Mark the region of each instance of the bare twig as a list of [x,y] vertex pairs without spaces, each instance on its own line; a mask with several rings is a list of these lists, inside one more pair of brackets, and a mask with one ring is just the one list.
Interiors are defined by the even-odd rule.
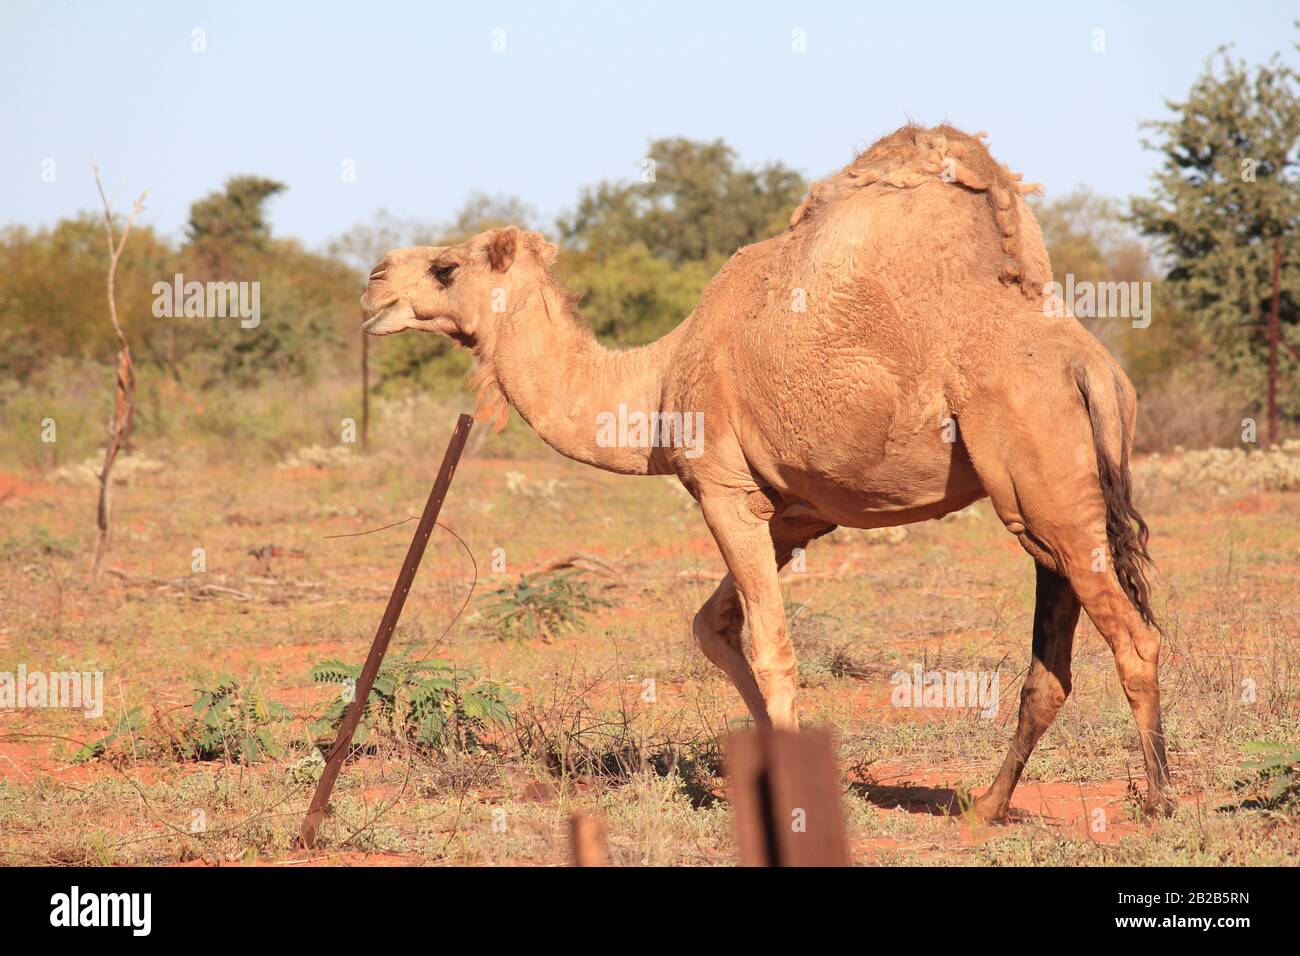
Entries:
[[120,237],[115,236],[111,203],[104,190],[97,165],[92,165],[96,186],[103,204],[107,245],[110,258],[106,279],[106,286],[110,317],[118,344],[115,409],[105,450],[104,462],[99,475],[100,491],[97,515],[99,534],[91,574],[92,585],[98,583],[110,538],[111,496],[111,470],[129,428],[134,405],[135,380],[133,363],[129,346],[119,321],[115,298],[115,281],[117,267],[135,219],[143,209],[147,193],[142,193],[133,205]]

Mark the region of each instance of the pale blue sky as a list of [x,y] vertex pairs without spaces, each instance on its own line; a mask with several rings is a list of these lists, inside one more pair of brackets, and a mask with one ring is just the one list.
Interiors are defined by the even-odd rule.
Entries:
[[[236,172],[268,175],[291,186],[271,206],[274,229],[317,246],[383,206],[402,218],[446,219],[471,189],[518,195],[548,219],[572,203],[582,184],[634,175],[649,138],[670,135],[727,139],[748,163],[779,159],[814,177],[838,167],[857,149],[910,118],[988,131],[995,155],[1057,195],[1083,183],[1117,197],[1143,191],[1155,159],[1139,147],[1138,121],[1162,114],[1164,99],[1182,97],[1214,47],[1229,42],[1253,62],[1277,52],[1295,60],[1294,2],[1010,3],[740,3],[620,3],[170,2],[4,2],[0,10],[0,223],[48,224],[96,203],[88,163],[96,158],[110,186],[122,180],[122,204],[144,187],[151,191],[145,221],[179,237],[190,202]],[[191,52],[194,29],[206,29],[207,52]],[[42,183],[42,161],[56,160],[57,182]],[[806,53],[791,52],[794,29],[806,31]],[[1091,53],[1094,29],[1105,30],[1105,53]],[[342,182],[341,163],[356,162],[356,182]],[[505,52],[492,51],[496,29],[504,30]]]

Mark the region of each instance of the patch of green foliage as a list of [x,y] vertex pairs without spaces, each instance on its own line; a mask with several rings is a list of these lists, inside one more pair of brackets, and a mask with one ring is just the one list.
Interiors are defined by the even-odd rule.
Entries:
[[[482,749],[490,724],[507,720],[518,696],[502,683],[477,679],[472,672],[455,667],[444,658],[421,661],[401,657],[382,663],[364,707],[362,718],[353,739],[353,746],[365,746],[373,733],[410,742],[418,747],[442,751],[477,752]],[[310,678],[318,684],[342,684],[344,691],[311,727],[313,735],[331,742],[353,698],[362,667],[327,659],[310,668]]]
[[40,557],[51,557],[68,558],[74,556],[70,540],[57,538],[42,525],[35,525],[29,528],[26,539],[9,537],[0,542],[0,557],[7,561],[28,560]]
[[1243,761],[1238,766],[1244,773],[1233,783],[1233,789],[1245,796],[1241,803],[1224,809],[1255,809],[1282,810],[1300,804],[1300,746],[1268,741],[1251,741],[1242,748],[1249,754],[1256,755],[1258,759]]
[[73,757],[74,763],[84,763],[101,757],[122,738],[130,739],[132,756],[137,755],[137,749],[135,732],[142,728],[144,723],[141,707],[134,707],[122,714],[119,718],[112,732],[97,740],[86,744],[77,750]]
[[487,595],[492,599],[484,609],[484,616],[492,627],[503,637],[520,638],[540,638],[548,642],[557,636],[578,626],[586,614],[598,607],[613,606],[592,592],[589,584],[576,572],[540,572],[532,575],[521,575],[517,584],[503,586]]
[[268,757],[277,757],[282,752],[273,735],[275,725],[291,716],[283,706],[269,699],[255,687],[255,680],[246,687],[227,674],[217,678],[214,686],[202,686],[195,688],[197,696],[191,707],[192,717],[183,728],[179,740],[174,745],[183,759],[202,761],[226,759],[236,762],[252,763]]

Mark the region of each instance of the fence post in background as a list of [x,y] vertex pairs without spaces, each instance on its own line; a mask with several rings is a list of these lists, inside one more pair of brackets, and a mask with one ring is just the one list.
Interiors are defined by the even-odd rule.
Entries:
[[796,732],[774,730],[754,730],[728,734],[723,748],[729,799],[733,807],[741,865],[749,866],[849,866],[850,860],[840,801],[840,790],[833,743],[829,731]]
[[369,396],[368,351],[369,335],[363,331],[361,335],[361,375],[362,397],[361,445],[363,454],[368,452]]

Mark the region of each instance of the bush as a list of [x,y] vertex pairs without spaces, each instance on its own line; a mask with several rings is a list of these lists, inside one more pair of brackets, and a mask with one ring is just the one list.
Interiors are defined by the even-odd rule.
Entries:
[[553,572],[521,576],[517,584],[504,586],[490,593],[489,597],[494,598],[484,611],[485,617],[502,637],[537,638],[547,641],[578,626],[587,612],[599,607],[610,607],[610,603],[594,595],[585,581],[574,572],[559,573]]
[[[382,663],[352,741],[354,746],[365,746],[373,734],[412,743],[418,747],[444,751],[476,752],[483,748],[489,725],[510,718],[510,707],[519,696],[499,682],[484,681],[442,659],[416,661],[402,657]],[[309,677],[317,683],[343,685],[344,691],[330,705],[325,716],[312,724],[312,733],[331,745],[355,692],[363,665],[349,665],[336,660],[325,660],[312,667]]]

